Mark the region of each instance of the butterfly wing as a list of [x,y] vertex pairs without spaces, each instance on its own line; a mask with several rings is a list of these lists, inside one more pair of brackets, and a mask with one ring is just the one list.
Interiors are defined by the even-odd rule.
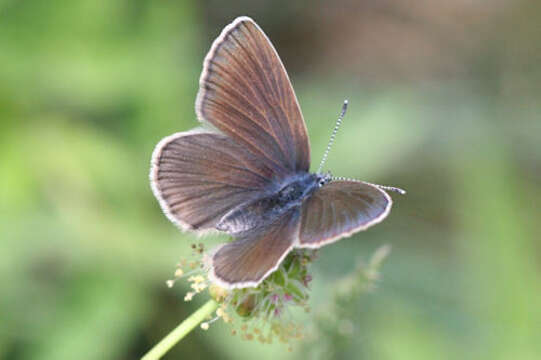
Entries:
[[224,135],[201,130],[193,130],[188,132],[178,133],[163,139],[154,150],[151,165],[150,179],[153,191],[167,217],[182,229],[199,231],[214,228],[223,215],[240,204],[256,199],[268,184],[274,172],[252,154],[244,150],[242,146]]
[[225,288],[240,288],[256,286],[278,267],[281,262],[297,241],[300,223],[300,212],[299,208],[293,208],[278,218],[272,223],[254,230],[239,234],[234,241],[221,246],[212,254],[209,274],[210,278]]
[[294,92],[285,69],[275,49],[267,37],[255,22],[247,17],[239,17],[226,27],[221,34],[214,42],[205,60],[200,80],[200,88],[196,102],[196,112],[200,121],[208,122],[259,158],[279,175],[285,176],[298,171],[308,171],[310,163],[310,151],[307,130]]
[[392,200],[386,192],[371,184],[357,181],[333,181],[314,192],[302,205],[301,226],[298,247],[315,248],[331,243],[365,229],[383,220],[389,214],[392,204]]

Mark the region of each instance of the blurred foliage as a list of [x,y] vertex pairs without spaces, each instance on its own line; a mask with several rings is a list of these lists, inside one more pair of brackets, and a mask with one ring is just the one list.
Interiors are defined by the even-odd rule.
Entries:
[[[541,197],[541,47],[541,5],[538,1],[450,2],[425,0],[406,5],[399,1],[272,1],[252,2],[116,0],[102,1],[35,0],[31,1],[4,0],[0,2],[0,283],[0,359],[130,359],[139,357],[199,304],[184,304],[182,287],[169,290],[164,286],[178,258],[188,252],[192,235],[179,233],[161,213],[148,185],[149,160],[154,145],[164,136],[197,126],[193,108],[203,58],[213,39],[235,16],[246,14],[258,21],[274,42],[291,74],[310,132],[314,164],[319,161],[343,99],[350,99],[350,108],[328,163],[334,174],[407,188],[407,196],[395,196],[395,208],[386,223],[323,249],[315,266],[312,297],[314,315],[334,298],[331,285],[353,270],[359,253],[367,256],[385,242],[394,246],[383,270],[384,279],[375,293],[359,297],[351,308],[347,334],[330,353],[358,359],[538,359],[541,353],[540,209]],[[216,326],[205,332],[195,331],[166,357],[199,359],[304,358],[303,348],[310,347],[323,358],[318,338],[289,352],[279,345],[264,346],[231,337],[225,327]],[[324,330],[340,334],[340,326],[326,325]],[[309,315],[302,321],[314,323]]]

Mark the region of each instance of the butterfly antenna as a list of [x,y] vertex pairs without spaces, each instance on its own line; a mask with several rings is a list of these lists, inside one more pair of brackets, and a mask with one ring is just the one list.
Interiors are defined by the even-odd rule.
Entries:
[[318,169],[317,173],[321,173],[323,166],[326,161],[331,148],[337,133],[344,117],[347,110],[348,102],[348,100],[344,100],[343,106],[342,107],[341,112],[336,122],[335,126],[333,130],[326,149],[323,156]]
[[377,187],[383,190],[391,191],[394,192],[398,193],[402,195],[405,195],[406,193],[406,191],[400,188],[389,186],[377,185],[373,184]]
[[381,185],[370,183],[365,181],[361,181],[357,179],[344,177],[338,177],[332,176],[331,179],[333,181],[341,181],[356,182],[360,182],[374,186],[382,190],[394,192],[404,195],[407,193],[406,190],[396,187]]

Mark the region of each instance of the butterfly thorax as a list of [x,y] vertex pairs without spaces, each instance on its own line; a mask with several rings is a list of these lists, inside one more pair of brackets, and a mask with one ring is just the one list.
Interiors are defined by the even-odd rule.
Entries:
[[264,196],[238,206],[225,215],[216,226],[218,230],[233,234],[264,226],[277,219],[289,210],[295,207],[300,207],[305,199],[309,198],[315,190],[324,184],[322,181],[324,175],[305,173],[299,173],[278,184],[272,184]]

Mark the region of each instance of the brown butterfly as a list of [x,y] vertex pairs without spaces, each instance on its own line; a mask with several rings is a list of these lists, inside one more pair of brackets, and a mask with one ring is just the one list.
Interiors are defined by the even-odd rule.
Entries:
[[[223,287],[236,288],[256,286],[273,272],[292,248],[318,248],[365,229],[383,220],[391,210],[392,200],[385,190],[404,192],[398,188],[385,187],[355,180],[336,178],[320,172],[310,173],[310,146],[306,127],[298,102],[285,69],[274,47],[258,25],[249,17],[239,17],[226,27],[214,42],[204,61],[195,108],[200,122],[212,130],[198,129],[174,134],[160,141],[152,156],[150,178],[153,191],[167,217],[182,229],[201,233],[211,230],[227,233],[235,240],[221,246],[211,254],[209,277]],[[345,113],[346,101],[338,124]]]

